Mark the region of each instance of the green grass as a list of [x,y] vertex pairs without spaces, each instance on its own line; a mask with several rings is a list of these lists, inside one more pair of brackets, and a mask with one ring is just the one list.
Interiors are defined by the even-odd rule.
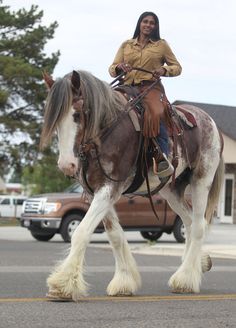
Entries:
[[20,226],[20,224],[19,220],[18,220],[15,218],[4,218],[0,217],[0,227],[3,226]]

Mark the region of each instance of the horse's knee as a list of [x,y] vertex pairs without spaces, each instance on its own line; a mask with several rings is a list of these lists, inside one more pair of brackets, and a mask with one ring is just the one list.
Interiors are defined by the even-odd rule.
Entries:
[[198,240],[203,238],[205,233],[205,222],[203,221],[201,222],[193,222],[191,230],[191,234],[192,238],[196,239]]

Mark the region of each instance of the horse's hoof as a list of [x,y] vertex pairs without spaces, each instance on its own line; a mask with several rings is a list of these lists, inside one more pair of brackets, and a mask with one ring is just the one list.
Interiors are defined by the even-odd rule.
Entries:
[[208,254],[204,254],[201,259],[201,265],[203,274],[204,273],[211,270],[212,266],[212,262],[211,258]]
[[178,294],[192,294],[194,293],[192,289],[182,288],[176,288],[170,291],[173,293]]
[[46,295],[47,299],[53,301],[57,301],[61,302],[60,301],[64,302],[67,301],[67,302],[72,301],[72,297],[68,295],[67,296],[62,294],[62,293],[55,291],[49,291]]
[[130,297],[134,295],[132,292],[128,292],[126,293],[119,293],[114,295],[110,295],[108,296],[115,297]]

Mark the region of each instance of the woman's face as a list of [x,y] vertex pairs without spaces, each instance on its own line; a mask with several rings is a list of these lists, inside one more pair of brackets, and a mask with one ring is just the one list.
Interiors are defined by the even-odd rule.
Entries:
[[155,20],[153,16],[149,15],[149,16],[144,17],[141,22],[140,25],[140,34],[142,34],[146,36],[149,36],[154,29],[156,25]]

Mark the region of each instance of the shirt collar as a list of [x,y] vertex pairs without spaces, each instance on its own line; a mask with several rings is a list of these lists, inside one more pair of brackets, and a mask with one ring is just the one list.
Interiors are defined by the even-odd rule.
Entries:
[[[133,45],[138,45],[139,44],[138,39],[138,38],[139,37],[135,38],[133,42],[135,44]],[[150,39],[149,38],[148,42],[153,43],[155,43],[155,41],[154,41]]]

